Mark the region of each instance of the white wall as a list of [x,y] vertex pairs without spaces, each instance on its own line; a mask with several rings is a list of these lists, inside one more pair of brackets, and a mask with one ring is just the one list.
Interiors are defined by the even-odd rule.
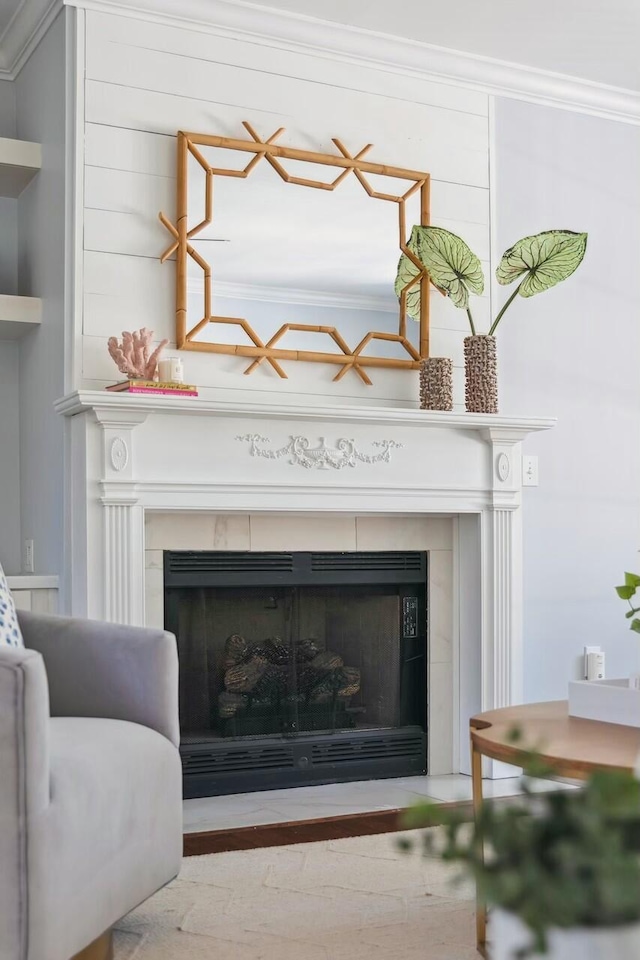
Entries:
[[553,227],[589,231],[587,255],[580,271],[562,285],[535,298],[515,303],[499,328],[501,411],[559,417],[557,428],[527,440],[527,451],[540,456],[540,487],[525,490],[525,695],[529,700],[565,697],[567,678],[576,670],[576,659],[584,644],[601,644],[606,651],[608,676],[621,676],[637,668],[637,638],[627,630],[624,605],[613,592],[625,569],[640,569],[639,491],[640,477],[640,290],[637,281],[640,247],[640,131],[638,127],[499,98],[496,103],[495,185],[496,245],[499,254],[519,237]]
[[65,221],[65,29],[63,12],[58,17],[16,79],[17,115],[17,137],[43,143],[43,168],[18,198],[19,240],[18,285],[20,294],[42,297],[43,302],[42,327],[20,341],[20,395],[21,519],[22,537],[35,540],[35,573],[55,574],[62,573],[63,537],[63,421],[53,410],[53,402],[63,395],[64,333]]
[[[87,11],[86,16],[84,290],[82,384],[100,388],[118,377],[105,347],[108,336],[145,325],[174,342],[174,266],[158,261],[168,237],[156,214],[163,208],[171,217],[175,208],[176,131],[180,129],[243,137],[242,119],[251,121],[261,134],[270,135],[280,124],[288,130],[281,142],[334,151],[330,138],[338,135],[352,150],[373,142],[372,159],[433,173],[432,218],[471,237],[481,256],[489,258],[488,133],[488,98],[484,94],[416,78],[253,43],[242,42],[191,30]],[[417,402],[417,372],[399,376],[396,371],[373,370],[374,387],[365,387],[353,373],[333,385],[334,368],[294,362],[284,364],[290,380],[282,382],[265,363],[249,378],[242,376],[247,360],[201,353],[184,353],[186,377],[206,390],[248,390],[283,396],[318,394],[374,401]],[[433,293],[433,352],[455,357],[457,400],[462,402],[462,314]],[[341,314],[339,329],[348,342],[360,340],[361,323]],[[271,331],[281,326],[281,313],[274,304]],[[390,332],[398,329],[391,313],[384,318]],[[488,317],[487,297],[479,311]]]

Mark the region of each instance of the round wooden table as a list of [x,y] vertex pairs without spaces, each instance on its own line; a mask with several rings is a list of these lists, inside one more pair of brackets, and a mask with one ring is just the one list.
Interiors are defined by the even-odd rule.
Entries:
[[[474,809],[478,810],[483,801],[482,784],[482,758],[486,757],[520,767],[526,762],[528,753],[534,750],[557,777],[572,779],[586,779],[593,771],[605,769],[634,770],[640,754],[640,728],[619,725],[577,718],[568,716],[568,701],[552,701],[499,709],[479,714],[470,720]],[[477,941],[479,950],[484,953],[486,942],[486,908],[478,900],[477,911]],[[520,737],[517,743],[512,742],[514,727],[520,731]]]

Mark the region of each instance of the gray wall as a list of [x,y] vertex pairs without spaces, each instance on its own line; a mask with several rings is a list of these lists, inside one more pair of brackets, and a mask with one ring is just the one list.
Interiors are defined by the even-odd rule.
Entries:
[[20,495],[18,393],[19,385],[18,367],[19,359],[19,348],[17,344],[8,341],[0,343],[0,563],[7,573],[15,573],[20,571],[21,556],[20,543],[20,515],[19,511]]
[[[21,556],[20,538],[19,439],[18,391],[19,387],[18,365],[19,361],[19,349],[16,343],[0,340],[0,564],[10,573],[20,572]],[[0,294],[15,294],[17,289],[17,203],[16,199],[0,198]],[[0,137],[15,138],[15,87],[11,81],[2,81],[0,85]]]
[[18,281],[20,294],[42,297],[43,303],[42,327],[20,341],[20,442],[21,464],[21,525],[23,538],[35,539],[35,573],[61,574],[63,551],[63,421],[53,410],[53,402],[63,394],[64,328],[65,106],[65,27],[63,10],[16,79],[17,115],[17,134],[19,138],[41,142],[43,147],[43,167],[18,199],[19,240]]
[[[17,293],[17,199],[0,197],[0,294],[13,295]],[[15,82],[5,80],[0,82],[0,137],[7,138],[16,138],[16,105]]]
[[4,80],[0,82],[0,137],[7,138],[15,138],[16,122],[16,108],[15,85],[12,81]]
[[499,98],[496,103],[496,144],[494,156],[496,249],[500,253],[520,237],[552,227],[589,231],[587,255],[580,271],[560,286],[529,300],[517,300],[498,329],[502,413],[558,416],[557,428],[527,440],[526,451],[540,456],[540,487],[525,489],[525,697],[530,700],[565,697],[567,680],[577,670],[576,658],[586,643],[602,645],[607,655],[607,674],[612,677],[640,669],[639,645],[623,617],[625,607],[613,592],[625,569],[640,569],[640,289],[637,282],[640,254],[640,128]]

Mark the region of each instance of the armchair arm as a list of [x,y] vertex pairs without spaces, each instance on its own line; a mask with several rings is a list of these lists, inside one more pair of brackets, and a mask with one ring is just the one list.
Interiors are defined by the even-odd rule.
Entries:
[[38,653],[20,648],[3,648],[0,652],[0,957],[26,957],[28,907],[27,866],[27,825],[34,822],[48,807],[50,796],[49,747],[49,704],[46,674],[42,658]]
[[163,735],[178,747],[179,741],[177,644],[173,634],[154,629],[139,628],[103,622],[42,615],[19,611],[18,616],[26,647],[41,652],[46,667],[51,705],[51,716],[72,716],[97,717],[126,720],[150,727]]

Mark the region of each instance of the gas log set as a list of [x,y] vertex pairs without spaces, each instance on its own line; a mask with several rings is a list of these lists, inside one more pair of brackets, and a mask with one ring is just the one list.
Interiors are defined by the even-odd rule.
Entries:
[[[236,633],[226,639],[224,655],[224,689],[218,696],[218,712],[221,721],[233,721],[225,725],[225,735],[239,735],[253,733],[257,722],[264,733],[319,729],[335,726],[339,715],[340,725],[354,726],[354,721],[344,720],[349,713],[349,700],[360,691],[360,669],[346,665],[338,653],[320,649],[318,642],[311,637],[288,645],[276,636],[252,643]],[[352,713],[361,712],[362,708],[355,708]]]

